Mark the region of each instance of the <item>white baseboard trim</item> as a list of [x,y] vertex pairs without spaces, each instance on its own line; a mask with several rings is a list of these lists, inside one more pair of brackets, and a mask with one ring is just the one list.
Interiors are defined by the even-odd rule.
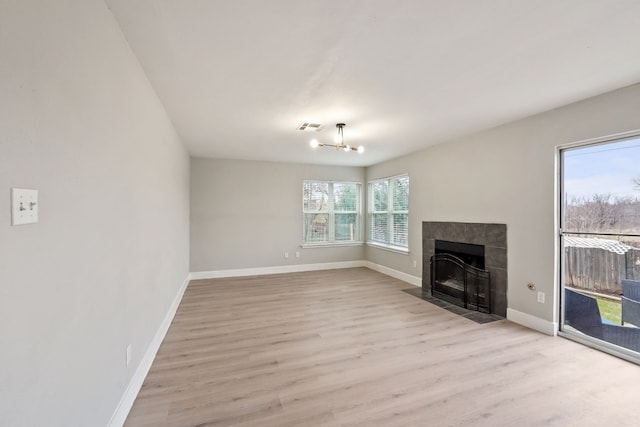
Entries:
[[403,281],[415,286],[422,287],[422,278],[420,277],[410,275],[406,273],[377,264],[367,261],[365,266],[370,269],[395,278]]
[[191,272],[191,280],[237,277],[289,273],[325,270],[363,267],[367,266],[365,261],[346,261],[344,262],[323,263],[313,264],[305,264],[286,266],[280,266],[253,268],[221,270],[211,271]]
[[108,425],[110,427],[119,427],[123,426],[155,358],[161,344],[165,337],[191,278],[189,274],[178,291],[163,320],[128,385]]
[[558,330],[558,324],[555,322],[550,322],[534,316],[507,307],[507,319],[513,322],[548,335],[555,336]]

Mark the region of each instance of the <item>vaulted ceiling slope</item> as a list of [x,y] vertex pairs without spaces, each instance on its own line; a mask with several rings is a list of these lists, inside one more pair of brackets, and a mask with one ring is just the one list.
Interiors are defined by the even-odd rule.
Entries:
[[[640,81],[640,1],[632,0],[283,0],[106,0],[192,156],[360,166],[367,166],[470,133],[545,111]],[[310,133],[295,130],[299,122],[311,120],[326,125],[316,136],[331,141],[337,122],[347,122],[344,133],[347,144],[366,146],[365,154],[337,152],[327,148],[312,151],[309,147]]]

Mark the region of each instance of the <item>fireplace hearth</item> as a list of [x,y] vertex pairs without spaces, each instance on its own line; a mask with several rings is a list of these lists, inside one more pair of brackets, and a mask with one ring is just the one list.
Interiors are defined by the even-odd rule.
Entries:
[[[431,300],[435,298],[464,307],[465,274],[467,282],[467,308],[506,317],[507,301],[507,236],[505,224],[466,223],[450,222],[423,222],[423,264],[422,295],[424,299]],[[437,287],[432,288],[432,274],[437,274],[434,278]],[[457,258],[464,266],[459,268],[453,258]],[[432,262],[436,260],[435,269]]]

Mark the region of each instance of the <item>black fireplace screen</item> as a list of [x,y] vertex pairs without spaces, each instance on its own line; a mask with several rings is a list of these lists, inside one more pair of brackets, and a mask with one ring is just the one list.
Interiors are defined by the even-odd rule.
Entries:
[[431,268],[431,288],[432,296],[451,302],[467,309],[490,313],[490,271],[478,268],[466,263],[456,256],[446,253],[437,253],[430,258]]

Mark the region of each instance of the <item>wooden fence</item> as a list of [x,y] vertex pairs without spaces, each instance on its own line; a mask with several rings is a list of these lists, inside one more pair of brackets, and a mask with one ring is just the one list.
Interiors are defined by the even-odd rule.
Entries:
[[566,286],[607,294],[622,295],[621,280],[625,279],[640,280],[640,250],[630,249],[624,255],[599,248],[565,247],[566,265],[565,280]]

